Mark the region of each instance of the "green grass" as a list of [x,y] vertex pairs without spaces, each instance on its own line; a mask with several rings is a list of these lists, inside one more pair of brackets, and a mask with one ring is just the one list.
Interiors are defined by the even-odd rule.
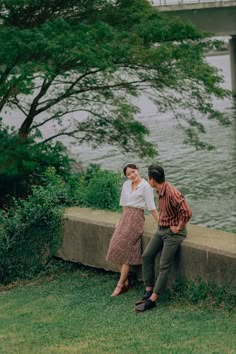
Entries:
[[117,298],[111,298],[110,295],[117,282],[117,275],[88,269],[81,267],[74,271],[63,273],[54,279],[45,277],[33,282],[15,287],[9,291],[0,291],[0,353],[34,353],[129,353],[169,353],[198,353],[236,353],[236,313],[222,308],[216,308],[209,306],[192,305],[184,302],[176,302],[172,300],[160,302],[155,309],[140,314],[133,311],[134,303],[143,292],[142,284],[138,283],[135,288]]

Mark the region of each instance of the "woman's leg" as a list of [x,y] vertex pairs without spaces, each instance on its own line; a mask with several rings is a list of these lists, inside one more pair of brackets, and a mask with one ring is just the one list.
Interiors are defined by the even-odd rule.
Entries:
[[126,281],[128,277],[129,269],[130,271],[130,266],[127,264],[122,264],[120,270],[120,277],[117,285],[114,291],[111,296],[117,296],[124,292],[124,288],[126,288],[126,292],[128,288],[126,286]]
[[124,284],[126,283],[128,276],[128,274],[130,270],[130,266],[127,264],[122,264],[121,269],[121,273],[120,278],[118,284],[126,285]]

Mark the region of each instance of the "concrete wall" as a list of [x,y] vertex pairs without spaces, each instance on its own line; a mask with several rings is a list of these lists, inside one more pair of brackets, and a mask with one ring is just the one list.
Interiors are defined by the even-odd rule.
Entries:
[[[177,278],[182,277],[186,278],[190,280],[195,280],[199,277],[206,281],[215,281],[218,285],[229,284],[236,287],[236,234],[224,232],[218,230],[201,227],[193,225],[188,225],[188,235],[175,259],[170,276],[170,282]],[[114,228],[115,223],[119,220],[120,214],[105,211],[74,207],[67,209],[64,218],[64,241],[63,246],[57,255],[63,259],[107,270],[118,271],[117,267],[113,264],[105,260],[106,255],[109,244]],[[145,229],[143,237],[143,248],[145,248],[156,228],[155,222],[150,215],[145,217]],[[133,268],[141,279],[141,266]],[[158,258],[157,260],[157,273],[158,271]]]

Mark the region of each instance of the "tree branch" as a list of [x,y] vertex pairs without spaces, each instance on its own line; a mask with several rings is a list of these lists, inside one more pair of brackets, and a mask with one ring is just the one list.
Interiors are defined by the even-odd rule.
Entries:
[[68,90],[61,96],[55,99],[49,100],[44,101],[44,103],[50,102],[47,104],[38,110],[37,109],[37,114],[38,114],[50,108],[56,104],[73,95],[79,95],[79,94],[91,91],[97,91],[109,89],[118,89],[122,87],[123,88],[128,88],[132,86],[133,85],[137,84],[137,85],[151,80],[137,80],[130,82],[125,82],[119,83],[112,85],[96,86],[92,86],[85,89],[77,90],[76,90],[72,92],[68,92]]
[[19,130],[19,134],[24,136],[29,134],[30,128],[30,127],[32,123],[35,116],[39,114],[39,113],[37,110],[38,103],[41,97],[42,97],[46,94],[48,89],[50,86],[53,79],[48,81],[48,83],[46,79],[44,79],[44,81],[38,94],[33,100],[32,104],[31,105],[30,110],[26,118],[21,126]]
[[32,126],[30,130],[31,132],[34,129],[36,129],[42,126],[52,120],[56,118],[59,118],[70,113],[72,113],[80,111],[80,110],[75,109],[77,110],[72,110],[65,112],[64,112],[60,114],[57,113],[47,119],[42,122]]
[[44,140],[39,143],[39,144],[43,144],[48,142],[60,136],[70,136],[74,138],[76,138],[73,135],[81,130],[79,129],[71,132],[61,132]]
[[18,98],[15,96],[14,99],[10,100],[9,101],[10,104],[14,104],[25,116],[27,116],[27,112],[23,109],[19,102]]

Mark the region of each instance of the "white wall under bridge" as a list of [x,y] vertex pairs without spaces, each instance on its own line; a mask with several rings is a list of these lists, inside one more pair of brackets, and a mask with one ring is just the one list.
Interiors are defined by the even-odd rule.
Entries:
[[197,26],[201,30],[211,33],[215,35],[231,36],[229,43],[230,55],[232,88],[233,96],[236,96],[236,0],[155,0],[151,3],[166,16],[179,17],[181,20],[190,22]]

